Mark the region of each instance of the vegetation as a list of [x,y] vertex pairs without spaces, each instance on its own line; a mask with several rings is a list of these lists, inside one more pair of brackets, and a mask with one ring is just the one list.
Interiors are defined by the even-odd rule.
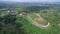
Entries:
[[[0,8],[0,34],[60,34],[60,7],[57,6],[54,6],[54,5],[53,6],[48,4],[47,6],[45,5],[43,6],[42,4],[41,6],[37,6],[41,4],[37,4],[37,3],[36,4],[33,3],[31,4],[30,3],[26,3],[26,6],[25,3],[20,3],[20,4],[17,3],[13,5],[12,2],[11,5],[8,3],[7,5],[8,5],[7,7],[5,7],[6,5],[4,7],[3,6]],[[44,19],[42,21],[39,21],[39,22],[43,22],[45,24],[45,22],[49,22],[50,23],[50,26],[48,28],[40,28],[32,24],[32,22],[30,20],[27,16],[30,16],[34,20],[37,17],[37,15],[35,15],[35,13],[39,13],[39,15],[41,15],[41,17]],[[9,9],[12,10],[15,9],[14,11],[16,10],[18,12],[18,14],[15,14],[15,12],[14,12],[14,15],[12,15],[12,13],[10,14],[8,12]],[[27,15],[26,16],[20,16],[20,14],[21,12],[27,12]],[[33,4],[33,5],[32,4]],[[9,6],[9,7],[8,6]],[[48,6],[48,7],[47,7]],[[54,6],[54,7],[53,6]],[[16,8],[16,9],[15,8]],[[39,24],[40,24],[40,23]]]
[[34,20],[37,16],[36,17],[35,13],[32,13],[28,15]]
[[3,17],[4,18],[0,17],[0,34],[26,34],[25,30],[24,32],[23,24],[21,22],[17,22],[17,18],[16,15],[7,15],[3,16]]

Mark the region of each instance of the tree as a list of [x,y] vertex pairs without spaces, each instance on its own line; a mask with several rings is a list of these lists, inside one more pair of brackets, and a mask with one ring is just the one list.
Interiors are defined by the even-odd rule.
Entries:
[[7,15],[3,16],[3,21],[1,25],[0,23],[0,30],[4,30],[0,32],[3,32],[3,34],[26,34],[26,33],[23,27],[23,25],[20,21],[19,23],[16,21],[17,19],[16,15]]
[[4,21],[3,20],[2,16],[1,18],[0,16],[0,22]]
[[9,24],[7,23],[14,24],[15,23],[17,18],[16,19],[15,15],[6,15],[6,17],[5,15],[3,19],[5,20],[3,20],[5,24]]

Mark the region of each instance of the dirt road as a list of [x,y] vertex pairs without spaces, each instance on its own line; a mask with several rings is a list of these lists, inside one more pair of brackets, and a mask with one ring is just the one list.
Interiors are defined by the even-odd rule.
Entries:
[[[28,21],[29,21],[34,25],[40,28],[45,28],[49,27],[50,24],[49,21],[47,25],[39,24],[35,21],[28,15],[27,14]],[[42,17],[38,14],[36,14],[36,15]]]

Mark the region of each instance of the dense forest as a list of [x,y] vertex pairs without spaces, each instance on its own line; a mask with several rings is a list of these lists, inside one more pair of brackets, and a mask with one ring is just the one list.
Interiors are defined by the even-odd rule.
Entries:
[[0,34],[26,34],[26,32],[24,30],[23,24],[21,22],[17,22],[17,18],[16,15],[6,15],[1,17],[0,18]]

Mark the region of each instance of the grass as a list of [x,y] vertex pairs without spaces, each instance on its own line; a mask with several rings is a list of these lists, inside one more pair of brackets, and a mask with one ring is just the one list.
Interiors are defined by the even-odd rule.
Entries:
[[[59,18],[58,17],[54,17],[52,15],[54,15],[54,13],[56,12],[56,13],[59,13],[55,11],[55,12],[52,11],[53,9],[51,11],[49,10],[48,12],[49,12],[49,13],[45,13],[45,16],[44,13],[42,13],[43,17],[46,16],[46,15],[49,16],[49,17],[48,16],[46,20],[48,20],[51,23],[51,27],[47,28],[47,29],[43,29],[31,24],[31,21],[29,21],[27,20],[27,17],[25,17],[23,18],[23,17],[21,17],[20,15],[15,16],[18,18],[17,22],[19,22],[23,24],[24,29],[28,34],[60,34],[60,24],[56,24],[57,23],[56,21],[57,21],[56,18],[58,18],[59,19],[60,17]],[[35,19],[36,18],[36,15],[33,12],[32,14],[29,14],[32,19]],[[53,13],[50,13],[50,12],[53,12]],[[2,32],[0,32],[1,34]],[[4,13],[5,14],[5,12]],[[48,14],[50,14],[48,15]],[[50,15],[50,16],[49,16]],[[43,22],[43,21],[42,21]],[[45,21],[44,21],[45,22]],[[59,21],[60,22],[60,21]]]
[[[22,20],[22,23],[23,23],[26,32],[28,32],[28,34],[58,34],[59,33],[59,28],[54,25],[54,26],[52,25],[52,27],[47,29],[44,29],[37,27],[31,24],[26,18],[25,18]],[[55,27],[54,27],[55,26]]]
[[41,29],[33,25],[28,21],[26,20],[28,19],[24,19],[23,22],[25,30],[30,34],[38,34],[43,33],[38,31],[43,31],[43,29]]
[[[51,27],[45,29],[43,29],[31,24],[31,21],[29,21],[27,20],[27,17],[25,17],[21,19],[22,23],[26,32],[28,32],[28,34],[60,34],[60,26],[57,25],[56,23],[56,21],[54,17],[52,17],[53,14],[52,15],[50,15],[50,10],[49,13],[45,13],[46,15],[49,16],[50,15],[51,17],[49,18],[48,16],[46,20],[48,20],[50,23],[51,24]],[[36,18],[36,15],[34,13],[33,14],[29,14],[32,19]],[[43,17],[45,16],[44,13],[42,13]],[[51,12],[55,13],[51,10]],[[49,14],[49,15],[46,14]],[[51,17],[52,17],[52,18]],[[20,21],[20,20],[19,21]],[[60,24],[59,24],[60,25]]]
[[45,24],[49,23],[45,20],[42,20],[37,22],[40,24]]
[[36,17],[35,13],[32,13],[28,15],[34,20],[37,16]]
[[[43,18],[40,20],[36,20],[36,23],[37,21],[40,25],[40,23],[43,24],[47,24],[48,22],[44,19]],[[29,14],[29,15],[33,20],[38,17],[37,16],[36,14],[35,16],[35,13]],[[40,18],[39,17],[39,19],[40,19]]]

